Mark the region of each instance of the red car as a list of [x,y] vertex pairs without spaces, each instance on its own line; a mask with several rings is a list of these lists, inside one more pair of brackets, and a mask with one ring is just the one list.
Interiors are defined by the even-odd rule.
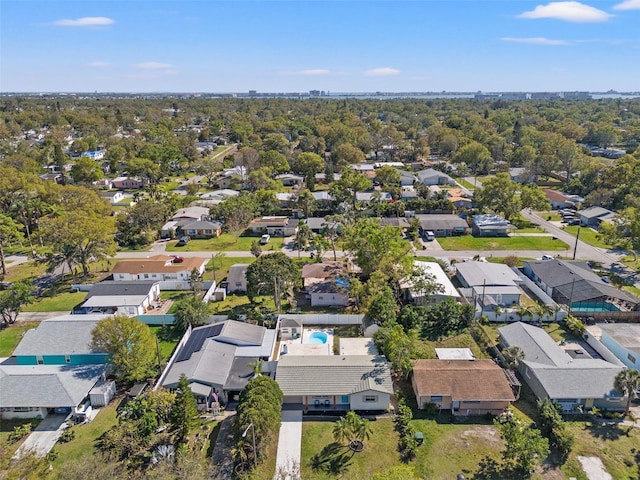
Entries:
[[175,255],[172,255],[173,259],[172,263],[182,263],[184,261],[184,257]]

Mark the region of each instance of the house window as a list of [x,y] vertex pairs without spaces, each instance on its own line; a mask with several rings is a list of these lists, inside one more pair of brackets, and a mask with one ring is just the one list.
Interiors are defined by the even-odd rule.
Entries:
[[149,274],[144,274],[144,278],[147,279],[149,278]]
[[71,363],[70,355],[65,355],[65,361],[67,364]]
[[442,402],[443,398],[442,396],[431,396],[431,402],[434,403],[438,403]]
[[44,363],[43,357],[38,355],[36,358],[37,360],[37,364],[39,365],[43,365]]
[[319,300],[323,300],[323,296],[319,296],[318,298]]
[[240,287],[242,284],[242,282],[238,282],[240,281],[236,282],[235,281],[235,286]]
[[633,355],[629,354],[627,356],[628,360],[635,364],[636,363],[636,359]]
[[119,278],[122,279],[126,278],[125,277],[125,275],[123,274],[119,274]]
[[378,396],[374,395],[364,395],[363,398],[363,402],[368,403],[374,403],[378,401]]
[[347,395],[343,395],[341,398],[341,403],[349,403],[349,396]]

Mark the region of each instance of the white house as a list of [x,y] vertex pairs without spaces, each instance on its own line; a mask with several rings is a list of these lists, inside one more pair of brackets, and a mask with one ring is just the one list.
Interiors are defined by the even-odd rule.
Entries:
[[84,301],[73,313],[90,313],[123,314],[132,316],[141,315],[154,308],[153,306],[160,298],[160,281],[104,281],[93,285]]
[[156,281],[160,282],[160,290],[187,290],[191,288],[190,282],[191,274],[195,270],[202,275],[205,271],[208,258],[188,257],[184,258],[165,255],[157,255],[147,259],[133,260],[123,260],[118,262],[114,267],[111,272],[113,280],[117,282],[140,281]]

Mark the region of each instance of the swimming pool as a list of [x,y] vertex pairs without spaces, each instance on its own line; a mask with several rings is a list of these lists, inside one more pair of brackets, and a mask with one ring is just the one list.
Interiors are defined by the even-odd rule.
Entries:
[[326,344],[328,340],[328,335],[324,332],[318,331],[314,331],[308,336],[307,341],[306,343],[311,344]]
[[617,306],[611,303],[607,302],[595,304],[590,304],[587,302],[582,302],[580,303],[574,303],[571,308],[572,311],[581,312],[616,312],[621,310]]

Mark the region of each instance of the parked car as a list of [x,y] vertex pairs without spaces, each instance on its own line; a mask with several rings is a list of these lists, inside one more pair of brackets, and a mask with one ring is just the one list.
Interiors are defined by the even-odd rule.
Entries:
[[189,236],[181,236],[177,244],[177,246],[185,246],[191,240]]
[[270,240],[270,235],[268,234],[263,234],[260,240],[260,244],[263,245],[267,245]]
[[184,261],[184,257],[176,255],[172,255],[173,258],[172,263],[183,263]]
[[425,239],[430,242],[435,240],[435,235],[433,231],[427,231],[425,234]]
[[567,224],[571,226],[574,225],[579,225],[580,223],[580,219],[574,218],[567,220]]

